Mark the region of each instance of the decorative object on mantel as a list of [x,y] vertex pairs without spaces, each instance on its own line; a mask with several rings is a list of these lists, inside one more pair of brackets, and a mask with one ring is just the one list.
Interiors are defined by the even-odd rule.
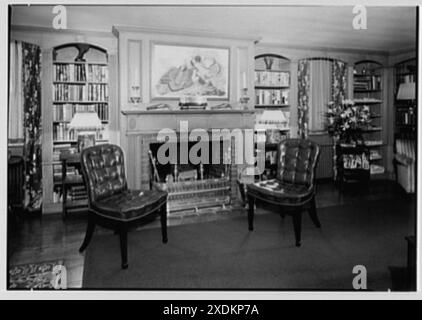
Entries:
[[140,80],[140,73],[138,69],[134,67],[133,71],[133,73],[131,69],[131,88],[129,100],[131,102],[129,103],[138,104],[142,102]]
[[249,99],[250,99],[248,95],[247,80],[246,72],[242,72],[241,77],[242,75],[242,92],[240,98],[240,104],[242,109],[246,109]]
[[220,48],[200,46],[188,46],[169,44],[153,44],[152,53],[151,80],[151,93],[152,99],[171,98],[176,99],[184,95],[198,95],[215,99],[229,99],[229,48]]
[[232,106],[230,104],[226,103],[222,103],[217,105],[211,106],[208,108],[211,110],[231,110],[232,108]]
[[200,109],[205,109],[207,106],[207,98],[204,96],[195,95],[193,96],[181,96],[179,100],[179,105],[181,109],[181,110]]
[[171,110],[171,107],[167,104],[163,103],[160,103],[156,104],[150,105],[146,107],[146,110]]
[[138,85],[132,85],[131,88],[131,95],[129,99],[130,101],[130,103],[137,104],[138,104],[143,101],[142,100],[140,90],[140,86]]
[[242,90],[242,94],[239,101],[240,101],[240,102],[242,109],[246,109],[248,104],[249,99],[250,99],[248,95],[248,90],[247,88],[243,88]]

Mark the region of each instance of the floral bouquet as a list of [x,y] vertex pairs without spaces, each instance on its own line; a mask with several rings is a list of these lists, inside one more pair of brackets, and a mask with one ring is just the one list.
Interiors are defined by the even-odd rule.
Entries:
[[335,103],[332,101],[328,103],[328,110],[327,114],[328,124],[328,131],[330,135],[347,143],[363,143],[362,131],[368,127],[371,121],[369,107],[368,105],[359,106],[355,105],[353,101],[346,99],[339,103]]

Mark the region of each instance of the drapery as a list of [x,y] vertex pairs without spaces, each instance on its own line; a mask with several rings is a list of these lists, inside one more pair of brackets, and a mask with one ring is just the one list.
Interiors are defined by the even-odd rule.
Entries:
[[23,140],[24,136],[23,113],[24,115],[23,100],[23,82],[22,75],[23,77],[22,68],[23,64],[22,53],[22,42],[18,41],[11,41],[9,48],[9,91],[8,126],[8,139],[17,140]]
[[325,123],[326,111],[328,103],[331,99],[332,74],[331,72],[332,68],[331,61],[319,59],[310,61],[310,75],[309,112],[309,132],[319,132],[325,130]]
[[[347,95],[347,80],[348,72],[347,65],[345,62],[338,60],[334,60],[332,64],[332,100],[335,104],[339,104],[346,99]],[[337,150],[336,146],[338,142],[338,137],[333,137],[333,178],[336,182],[338,174],[336,164],[337,162]]]
[[308,121],[309,99],[310,75],[309,61],[305,59],[306,60],[299,60],[298,63],[298,137],[302,138],[306,138],[308,135]]
[[346,99],[347,93],[347,78],[348,74],[347,63],[339,60],[333,60],[332,65],[332,100],[335,104],[339,104]]
[[22,45],[22,82],[24,119],[23,123],[24,133],[24,170],[25,174],[24,187],[24,203],[25,209],[29,211],[37,210],[41,209],[42,199],[41,145],[41,51],[39,47],[35,45],[23,42]]
[[331,101],[340,102],[346,98],[347,94],[347,64],[340,60],[325,58],[306,58],[298,61],[298,136],[302,138],[307,138],[310,132],[320,132],[325,130],[325,114],[328,102]]

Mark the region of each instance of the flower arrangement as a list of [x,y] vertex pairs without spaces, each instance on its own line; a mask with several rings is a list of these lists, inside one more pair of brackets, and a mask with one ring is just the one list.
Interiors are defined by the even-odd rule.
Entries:
[[327,120],[328,118],[328,131],[330,135],[339,139],[347,143],[363,143],[362,131],[368,127],[371,121],[369,107],[366,105],[359,106],[354,104],[352,100],[347,99],[339,103],[335,103],[332,101],[328,103]]

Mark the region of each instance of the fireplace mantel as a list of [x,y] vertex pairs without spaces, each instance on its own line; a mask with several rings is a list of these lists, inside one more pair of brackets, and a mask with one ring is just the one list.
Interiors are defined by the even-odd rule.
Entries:
[[142,134],[155,133],[164,128],[172,129],[177,131],[181,121],[188,121],[189,130],[200,128],[207,130],[212,129],[233,129],[237,128],[242,129],[251,129],[254,125],[254,110],[142,110],[131,109],[121,111],[126,119],[126,135],[137,135]]
[[[188,131],[200,128],[209,131],[212,129],[253,129],[255,114],[253,110],[154,110],[131,109],[121,110],[122,116],[122,132],[124,144],[122,145],[125,151],[128,175],[128,183],[131,188],[136,188],[145,189],[149,188],[150,177],[149,158],[149,144],[157,141],[157,135],[160,130],[166,128],[179,131],[181,121],[188,121]],[[233,172],[232,187],[233,198],[235,192],[236,172]]]

